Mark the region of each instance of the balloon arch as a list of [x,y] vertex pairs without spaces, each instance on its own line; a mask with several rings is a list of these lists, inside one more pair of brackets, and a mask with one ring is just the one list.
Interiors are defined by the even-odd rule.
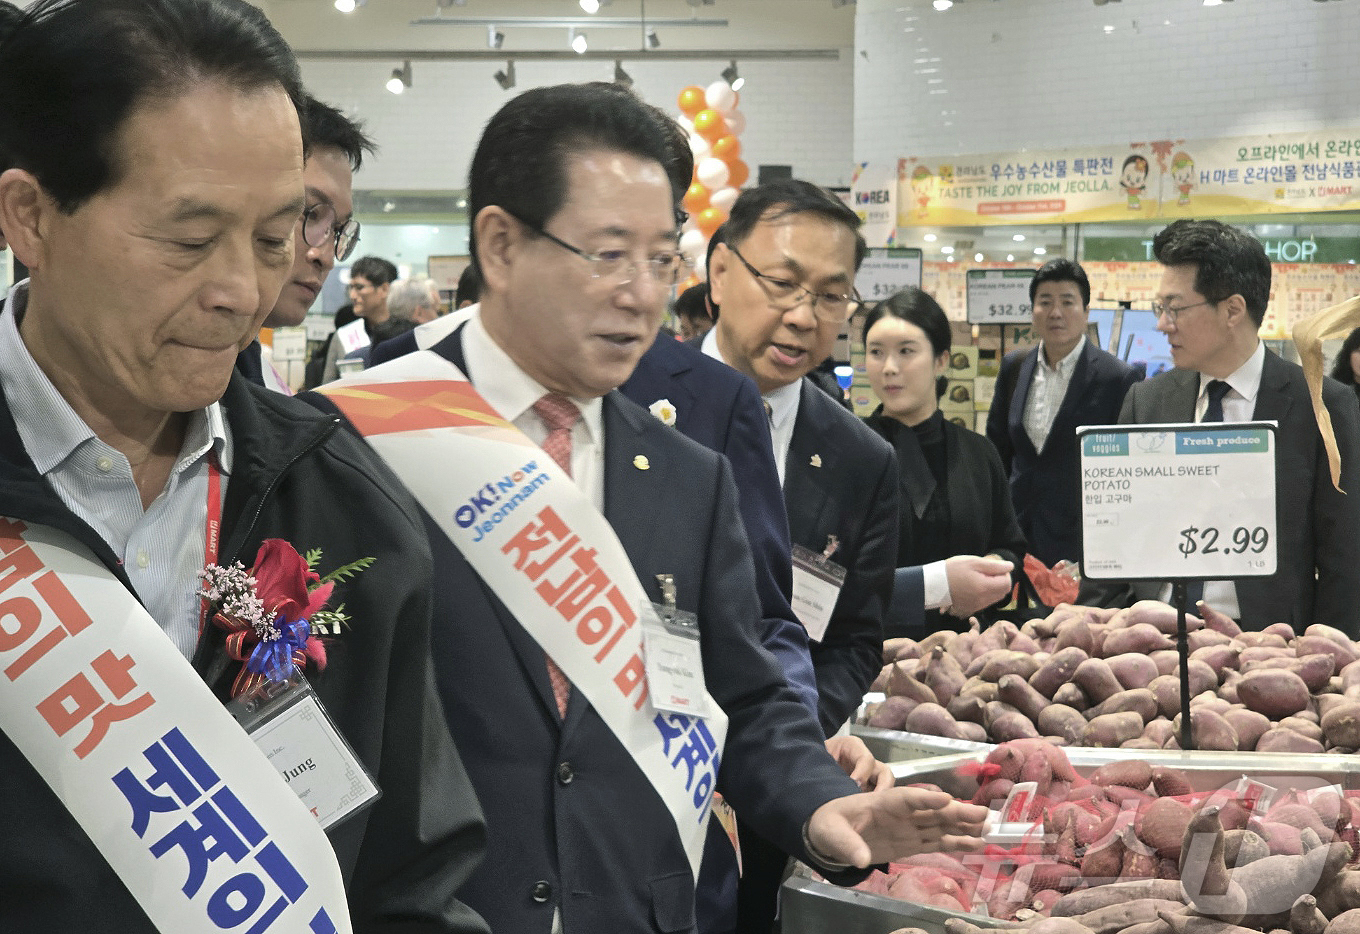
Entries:
[[716,230],[725,222],[742,186],[749,180],[749,168],[742,159],[740,137],[747,123],[739,108],[739,96],[726,81],[719,80],[705,88],[690,86],[680,92],[678,103],[681,114],[678,121],[688,134],[695,161],[694,177],[682,203],[689,216],[682,233],[679,248],[693,261],[697,275],[681,285],[685,287],[698,283],[703,273],[708,241]]

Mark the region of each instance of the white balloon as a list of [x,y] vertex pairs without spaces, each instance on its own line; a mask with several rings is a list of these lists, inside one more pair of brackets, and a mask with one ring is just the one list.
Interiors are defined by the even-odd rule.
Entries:
[[746,117],[738,110],[734,108],[731,112],[725,115],[725,121],[728,127],[730,135],[734,136],[738,136],[743,132],[746,127]]
[[705,96],[706,102],[709,108],[725,115],[736,105],[736,94],[725,80],[718,80],[707,87]]
[[706,277],[706,243],[705,250],[697,254],[693,259],[693,271],[701,281]]
[[696,163],[702,162],[710,156],[711,152],[711,144],[702,137],[693,133],[688,141]]
[[679,114],[674,118],[676,122],[684,131],[688,136],[694,133],[693,121],[687,116],[683,114]]
[[720,210],[724,213],[730,213],[732,207],[738,198],[740,193],[738,189],[731,187],[725,187],[721,189],[713,192],[710,197],[710,205]]
[[680,238],[679,245],[681,252],[690,257],[702,256],[706,251],[707,239],[697,228],[684,231]]
[[711,191],[716,191],[726,186],[730,173],[728,166],[720,158],[708,157],[699,162],[695,174],[702,185]]

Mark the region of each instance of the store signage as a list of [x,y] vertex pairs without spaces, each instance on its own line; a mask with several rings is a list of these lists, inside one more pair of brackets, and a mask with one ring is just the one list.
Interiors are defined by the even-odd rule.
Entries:
[[967,322],[975,324],[1030,323],[1032,318],[1029,287],[1036,271],[1029,269],[995,269],[991,270],[967,270],[966,294]]
[[1059,150],[983,154],[960,157],[914,157],[898,160],[898,227],[929,225],[996,225],[1030,223],[1173,219],[1177,218],[1355,210],[1360,207],[1360,131],[1345,130],[1201,140],[1167,140]]
[[855,168],[851,189],[851,206],[861,220],[861,233],[870,247],[891,247],[896,244],[898,187],[895,168],[891,163],[861,163]]
[[1078,428],[1081,464],[1084,576],[1096,579],[1183,579],[1216,580],[1274,574],[1276,565],[1275,422],[1086,426]]
[[876,301],[889,297],[909,286],[920,288],[922,281],[922,250],[913,248],[896,248],[892,249],[871,249],[855,277],[855,286],[861,297],[868,301]]

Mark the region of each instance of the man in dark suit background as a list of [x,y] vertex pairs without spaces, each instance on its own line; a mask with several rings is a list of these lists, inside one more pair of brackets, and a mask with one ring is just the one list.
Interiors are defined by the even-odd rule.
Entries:
[[[657,574],[674,574],[679,608],[697,613],[706,686],[730,718],[717,788],[754,826],[832,874],[906,850],[972,848],[981,813],[908,788],[861,794],[822,747],[822,732],[756,639],[760,608],[728,462],[673,431],[613,390],[628,378],[659,328],[667,290],[681,270],[674,210],[685,187],[666,176],[671,159],[666,130],[649,107],[614,88],[587,85],[535,89],[511,101],[490,123],[474,156],[469,187],[473,253],[484,283],[481,304],[463,327],[431,349],[462,367],[493,408],[540,444],[554,431],[567,431],[571,478],[610,523],[649,598],[660,601]],[[575,684],[565,693],[554,690],[544,651],[433,525],[437,577],[435,646],[440,685],[453,728],[488,819],[488,860],[462,893],[498,929],[534,934],[653,929],[688,931],[694,928],[693,877],[672,817],[628,751]],[[580,416],[570,428],[551,428],[535,406],[554,393],[575,407]]]
[[1003,361],[985,432],[999,452],[1008,475],[1015,514],[1033,555],[1050,567],[1064,559],[1078,563],[1081,558],[1081,529],[1079,458],[1075,429],[1082,425],[1110,424],[1116,420],[1127,389],[1140,378],[1134,369],[1086,339],[1090,299],[1089,279],[1081,266],[1062,257],[1043,264],[1030,284],[1034,333],[1041,339],[1039,347],[1009,353]]
[[[1276,420],[1277,570],[1273,576],[1204,583],[1204,602],[1255,631],[1282,620],[1300,631],[1317,621],[1360,635],[1360,436],[1360,413],[1354,393],[1333,379],[1325,378],[1322,392],[1340,449],[1342,493],[1335,489],[1302,369],[1268,350],[1258,336],[1270,293],[1271,265],[1260,243],[1243,231],[1216,221],[1180,220],[1153,238],[1154,256],[1164,266],[1155,304],[1159,330],[1167,335],[1176,369],[1134,385],[1128,393],[1118,421],[1132,424]],[[1088,582],[1084,593],[1113,606],[1146,597],[1167,599],[1170,587],[1153,582],[1128,585]]]

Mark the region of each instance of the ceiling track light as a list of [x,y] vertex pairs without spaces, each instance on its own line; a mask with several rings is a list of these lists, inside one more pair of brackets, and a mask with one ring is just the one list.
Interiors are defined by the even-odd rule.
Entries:
[[569,27],[569,45],[571,49],[579,55],[583,55],[588,49],[588,42],[585,33],[579,31],[574,27]]
[[337,11],[346,14],[352,13],[358,7],[365,6],[368,0],[334,0],[334,6]]
[[488,36],[487,40],[488,48],[494,49],[498,49],[502,48],[505,37],[504,33],[500,32],[495,25],[488,25]]
[[516,78],[514,60],[508,60],[505,70],[497,71],[493,77],[502,90],[509,90],[516,86]]
[[736,61],[732,60],[728,67],[723,70],[720,75],[731,87],[735,91],[740,91],[744,86],[746,80],[739,75]]
[[399,95],[412,86],[412,68],[411,63],[408,59],[404,64],[402,68],[394,69],[386,85],[387,90],[392,94]]
[[945,11],[951,8],[954,4],[954,0],[933,0],[933,8],[937,11]]
[[650,29],[646,35],[647,47],[654,50],[660,48],[661,43],[655,29]]
[[626,88],[630,88],[634,85],[634,80],[623,68],[621,60],[615,60],[613,83]]
[[579,0],[579,6],[586,14],[594,14],[598,12],[600,7],[600,0]]

